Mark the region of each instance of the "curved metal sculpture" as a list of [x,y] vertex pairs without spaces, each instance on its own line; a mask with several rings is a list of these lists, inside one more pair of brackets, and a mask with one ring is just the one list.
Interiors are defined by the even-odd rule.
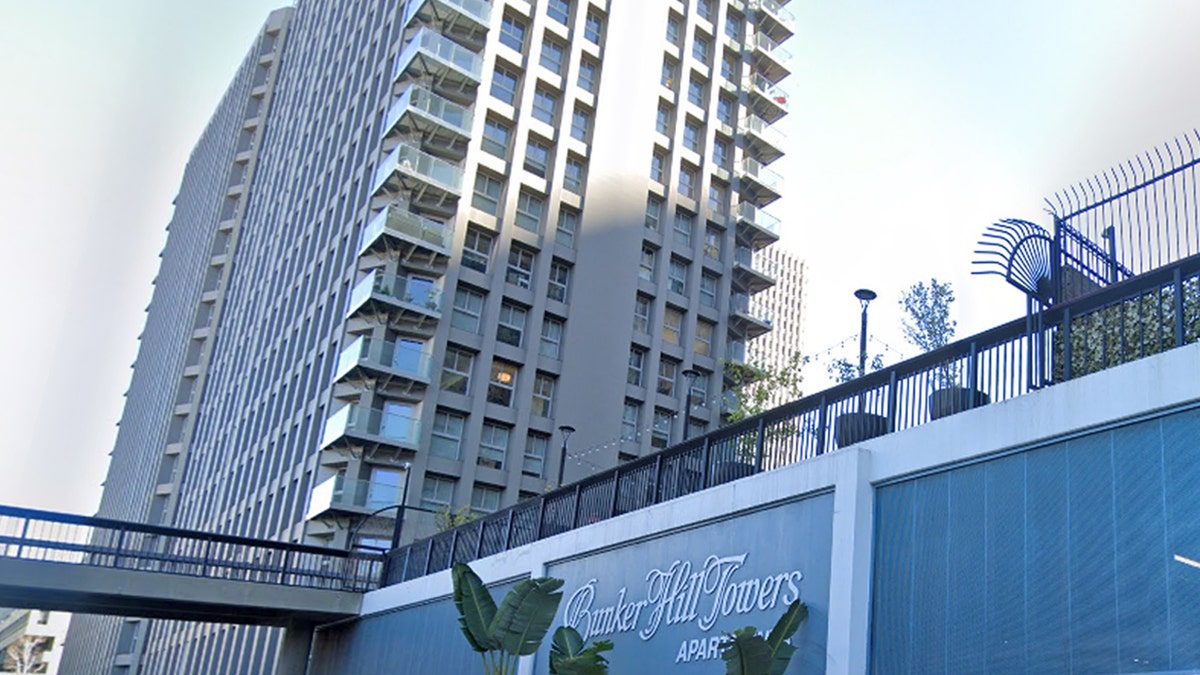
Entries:
[[974,252],[982,257],[972,262],[983,269],[974,270],[972,274],[993,274],[1000,275],[1031,298],[1036,299],[1043,304],[1049,304],[1053,296],[1052,261],[1053,236],[1039,225],[1021,219],[1003,219],[988,227],[979,243],[980,248]]

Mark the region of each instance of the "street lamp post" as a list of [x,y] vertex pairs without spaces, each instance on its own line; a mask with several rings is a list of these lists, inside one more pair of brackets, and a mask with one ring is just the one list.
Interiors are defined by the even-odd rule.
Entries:
[[407,505],[407,500],[411,471],[411,463],[405,462],[402,466],[405,475],[401,498],[397,515],[396,524],[393,531],[392,544],[391,548],[395,549],[399,547],[401,538],[404,518]]
[[564,475],[565,461],[567,454],[569,436],[577,430],[571,425],[562,425],[557,428],[562,435],[562,441],[558,471],[558,486],[562,488]]
[[684,402],[684,418],[683,441],[688,440],[690,433],[691,409],[691,397],[695,379],[700,375],[700,371],[690,368],[681,373],[687,380],[688,385],[685,391]]
[[870,302],[877,297],[876,293],[868,289],[860,289],[855,291],[854,295],[860,301],[861,309],[861,317],[859,359],[858,374],[860,378],[865,374],[867,351],[867,310]]

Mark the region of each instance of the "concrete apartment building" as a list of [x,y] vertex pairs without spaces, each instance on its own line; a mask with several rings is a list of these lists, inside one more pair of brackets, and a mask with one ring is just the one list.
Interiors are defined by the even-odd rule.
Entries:
[[37,610],[0,608],[0,672],[22,672],[55,675],[59,672],[59,665],[63,653],[64,641],[71,615],[66,613]]
[[[725,362],[745,360],[747,342],[767,329],[749,313],[751,297],[775,284],[762,255],[779,237],[765,208],[781,196],[780,178],[767,166],[783,153],[784,138],[771,125],[787,113],[787,97],[776,85],[789,73],[782,44],[793,32],[785,9],[773,0],[505,0],[304,0],[271,15],[195,149],[181,185],[99,515],[226,533],[334,546],[389,543],[396,509],[366,520],[370,513],[406,500],[407,506],[492,511],[554,486],[676,442],[684,434],[682,408],[690,386],[692,434],[718,426],[719,406],[697,404],[720,397]],[[272,673],[279,635],[270,629],[79,617],[73,622],[64,673]],[[429,513],[409,511],[404,539],[430,532]],[[560,467],[561,426],[574,427],[566,463]]]
[[[750,331],[757,331],[761,334],[749,343],[747,353],[749,362],[767,366],[775,372],[789,367],[795,354],[804,354],[805,282],[805,264],[802,259],[782,246],[771,246],[759,252],[765,267],[776,280],[775,285],[754,296],[733,297],[732,314],[733,320],[743,322]],[[769,399],[770,406],[779,406],[793,399],[789,392],[778,390],[772,393]]]

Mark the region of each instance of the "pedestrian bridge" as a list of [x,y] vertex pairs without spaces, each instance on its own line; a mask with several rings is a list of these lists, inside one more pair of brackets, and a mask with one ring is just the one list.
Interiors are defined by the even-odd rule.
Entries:
[[314,625],[358,615],[363,592],[377,588],[384,560],[381,554],[344,551],[21,508],[0,506],[0,605],[80,613],[272,626]]

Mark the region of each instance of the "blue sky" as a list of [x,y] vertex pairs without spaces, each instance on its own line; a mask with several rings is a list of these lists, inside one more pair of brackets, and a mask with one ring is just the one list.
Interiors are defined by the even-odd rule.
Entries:
[[[1022,299],[997,278],[969,276],[973,247],[985,225],[1007,215],[1044,221],[1041,198],[1200,124],[1200,39],[1200,4],[1189,0],[1004,0],[868,3],[792,0],[798,33],[785,47],[793,56],[790,115],[781,123],[792,144],[778,167],[787,179],[788,195],[770,210],[784,220],[785,244],[809,260],[807,344],[816,353],[857,332],[858,306],[851,292],[866,285],[881,295],[872,308],[872,334],[903,353],[896,299],[905,286],[933,275],[956,284],[961,335],[1019,316]],[[0,373],[0,502],[89,513],[95,508],[113,440],[174,195],[189,151],[268,11],[282,3],[257,0],[162,1],[158,0],[0,2],[0,316],[5,317],[0,343],[7,358]],[[807,389],[820,386],[819,368]]]

